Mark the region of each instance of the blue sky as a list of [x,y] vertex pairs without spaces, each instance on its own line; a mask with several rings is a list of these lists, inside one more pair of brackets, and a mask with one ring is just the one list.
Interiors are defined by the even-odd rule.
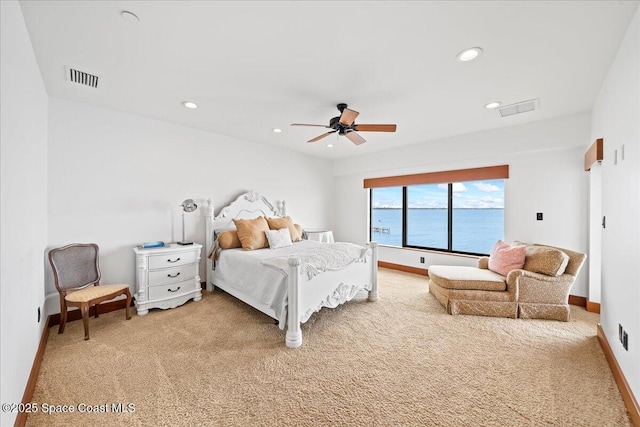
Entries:
[[[458,183],[453,183],[453,200],[454,208],[499,209],[504,209],[504,180],[490,180],[488,181],[477,181]],[[425,185],[408,186],[408,208],[447,208],[447,184],[429,184]],[[379,188],[373,189],[373,198],[372,203],[374,208],[402,208],[402,187],[392,187],[390,188]]]

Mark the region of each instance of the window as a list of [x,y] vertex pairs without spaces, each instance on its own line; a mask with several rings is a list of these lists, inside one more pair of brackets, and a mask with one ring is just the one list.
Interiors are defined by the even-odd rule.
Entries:
[[[369,180],[370,196],[370,239],[384,245],[440,250],[450,252],[480,255],[489,254],[496,241],[504,238],[504,178],[508,178],[508,166],[447,172],[365,180],[365,188]],[[472,178],[478,176],[492,178],[475,180],[419,183],[421,181],[434,181],[449,177],[460,178]],[[382,185],[388,182],[396,183],[405,181],[408,185],[388,187]],[[505,168],[496,171],[495,168]]]
[[383,245],[402,246],[402,211],[403,187],[390,187],[388,188],[372,189],[370,202],[371,210],[370,215],[371,231],[372,239]]

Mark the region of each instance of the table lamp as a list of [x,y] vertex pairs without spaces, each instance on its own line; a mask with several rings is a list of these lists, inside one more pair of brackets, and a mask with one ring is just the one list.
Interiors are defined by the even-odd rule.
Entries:
[[181,206],[183,210],[182,215],[182,241],[177,243],[180,245],[190,245],[194,242],[187,242],[185,235],[185,213],[192,212],[197,209],[197,205],[193,199],[187,199],[182,202]]

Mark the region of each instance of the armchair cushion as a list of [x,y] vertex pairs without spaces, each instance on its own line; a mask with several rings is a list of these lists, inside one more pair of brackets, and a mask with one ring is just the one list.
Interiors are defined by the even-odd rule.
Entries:
[[505,291],[506,287],[506,283],[504,277],[490,270],[479,269],[474,267],[458,266],[454,266],[432,265],[429,269],[429,274],[430,280],[443,288],[449,289],[466,290]]

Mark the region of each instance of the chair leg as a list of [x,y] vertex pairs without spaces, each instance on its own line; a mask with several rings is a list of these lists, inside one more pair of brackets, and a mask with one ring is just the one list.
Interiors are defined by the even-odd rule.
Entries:
[[129,320],[131,319],[130,309],[131,301],[131,295],[129,290],[128,287],[125,291],[126,297],[126,306],[125,310],[126,314],[126,319]]
[[84,327],[85,336],[84,340],[89,340],[89,324],[88,320],[89,314],[89,304],[87,303],[82,303],[80,307],[81,310]]
[[64,332],[66,324],[67,318],[67,307],[66,302],[64,298],[64,296],[60,295],[60,320],[59,329],[58,333],[61,334]]
[[99,308],[100,304],[97,304],[94,306],[95,310],[95,318],[98,318],[99,316]]

